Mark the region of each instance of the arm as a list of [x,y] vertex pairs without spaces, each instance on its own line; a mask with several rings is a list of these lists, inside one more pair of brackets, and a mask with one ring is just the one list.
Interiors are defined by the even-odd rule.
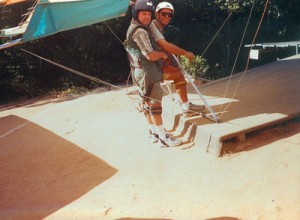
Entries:
[[194,54],[179,47],[173,44],[166,41],[162,33],[162,29],[160,29],[158,24],[155,19],[154,22],[153,20],[149,26],[149,29],[152,36],[155,40],[158,46],[163,50],[169,53],[171,53],[177,55],[181,55],[186,56],[191,62],[194,58]]
[[153,50],[153,48],[150,42],[149,36],[147,32],[143,29],[137,29],[135,33],[133,35],[133,39],[137,44],[141,51],[141,52],[148,60],[153,61],[157,61],[161,59],[167,59],[167,55],[166,53],[161,51],[157,51]]
[[154,49],[151,53],[146,56],[147,58],[148,59],[152,61],[156,61],[162,59],[167,59],[167,54],[163,52],[154,51]]
[[173,44],[168,42],[164,39],[161,39],[156,42],[158,45],[160,47],[165,51],[173,54],[186,56],[191,62],[194,58],[194,54],[179,47]]

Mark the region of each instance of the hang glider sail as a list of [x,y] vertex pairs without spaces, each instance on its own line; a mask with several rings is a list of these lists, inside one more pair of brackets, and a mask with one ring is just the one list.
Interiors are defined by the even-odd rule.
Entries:
[[126,12],[129,6],[129,0],[57,0],[39,0],[32,10],[31,14],[29,13],[28,19],[17,27],[1,30],[1,37],[9,37],[21,35],[19,39],[0,45],[0,50],[26,42],[38,39],[64,31],[86,26],[90,25],[125,15]]

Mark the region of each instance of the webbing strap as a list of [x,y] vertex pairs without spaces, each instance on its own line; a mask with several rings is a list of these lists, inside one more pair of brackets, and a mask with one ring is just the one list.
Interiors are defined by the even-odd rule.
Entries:
[[154,83],[149,83],[148,87],[146,88],[146,92],[144,96],[146,102],[147,101],[148,101],[153,89]]

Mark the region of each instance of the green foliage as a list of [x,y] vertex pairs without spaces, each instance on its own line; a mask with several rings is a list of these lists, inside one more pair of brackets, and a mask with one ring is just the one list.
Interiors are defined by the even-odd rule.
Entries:
[[[220,9],[224,10],[233,11],[231,12],[241,10],[242,4],[240,0],[215,0],[215,2],[218,6],[219,4]],[[247,4],[247,2],[251,2],[249,0],[247,1],[243,1],[243,4]]]
[[204,78],[209,66],[208,65],[205,59],[198,55],[197,55],[192,62],[187,58],[185,56],[181,56],[180,59],[181,64],[186,71],[193,77],[198,78]]

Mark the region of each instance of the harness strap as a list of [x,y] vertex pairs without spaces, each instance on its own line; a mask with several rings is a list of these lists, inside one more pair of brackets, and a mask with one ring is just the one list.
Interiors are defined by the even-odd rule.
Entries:
[[186,81],[183,81],[175,83],[172,84],[176,87],[182,85],[186,85],[187,84]]
[[151,115],[161,115],[162,113],[162,107],[160,106],[153,107],[149,106],[151,107],[147,106],[144,106],[144,112],[146,116],[150,114]]
[[145,101],[149,101],[149,98],[151,94],[153,89],[154,83],[149,83],[149,85],[147,86],[145,95],[142,97],[145,98]]

